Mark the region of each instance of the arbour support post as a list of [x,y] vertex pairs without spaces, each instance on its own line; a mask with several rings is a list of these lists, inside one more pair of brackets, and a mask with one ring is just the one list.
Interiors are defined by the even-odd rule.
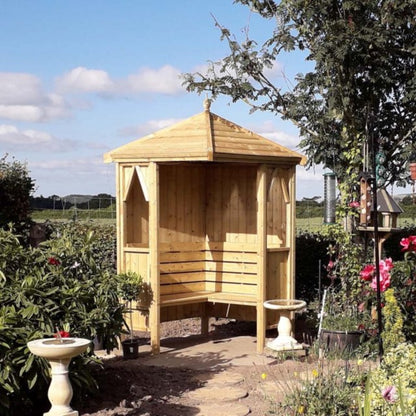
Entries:
[[257,292],[256,320],[257,340],[257,352],[262,353],[264,349],[266,325],[264,303],[266,294],[267,254],[267,169],[265,165],[259,165],[257,172],[257,261],[258,269]]
[[149,165],[149,180],[150,184],[149,207],[149,250],[150,272],[150,280],[153,293],[153,302],[150,308],[149,318],[151,337],[151,344],[152,354],[160,354],[160,276],[159,253],[159,238],[160,206],[159,189],[159,165],[153,161]]

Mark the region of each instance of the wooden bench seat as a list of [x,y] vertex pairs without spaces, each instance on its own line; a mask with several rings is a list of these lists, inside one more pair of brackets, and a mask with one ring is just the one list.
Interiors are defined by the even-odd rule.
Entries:
[[208,291],[194,291],[196,292],[178,293],[161,295],[160,300],[160,304],[163,308],[163,306],[175,306],[189,304],[193,303],[206,302],[208,301],[208,296],[214,292]]
[[238,305],[256,306],[257,302],[255,295],[245,294],[231,293],[207,291],[199,291],[195,292],[179,293],[165,295],[161,295],[160,304],[162,306],[175,306],[196,303],[210,302],[215,303],[233,304]]

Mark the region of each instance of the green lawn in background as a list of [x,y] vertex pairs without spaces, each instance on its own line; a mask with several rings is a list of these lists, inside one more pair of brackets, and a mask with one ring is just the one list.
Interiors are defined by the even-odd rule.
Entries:
[[[95,221],[100,223],[111,224],[116,222],[116,215],[114,207],[108,207],[108,208],[97,210],[74,210],[73,208],[66,210],[50,210],[34,211],[32,214],[32,219],[37,222],[43,222],[47,220],[56,221],[65,221],[69,220],[86,221]],[[318,232],[327,225],[323,223],[323,217],[311,217],[307,218],[296,218],[296,232]],[[404,227],[407,225],[416,225],[416,217],[404,213],[404,216],[399,216],[398,227]]]

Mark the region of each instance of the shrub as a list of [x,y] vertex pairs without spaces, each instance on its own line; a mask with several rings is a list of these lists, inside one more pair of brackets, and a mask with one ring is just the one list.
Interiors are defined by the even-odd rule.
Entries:
[[309,374],[306,380],[299,380],[290,393],[286,395],[282,403],[276,406],[277,414],[282,416],[297,415],[314,416],[319,415],[332,416],[348,416],[356,414],[356,402],[355,397],[357,390],[357,383],[361,381],[361,377],[359,371],[352,372],[347,362],[344,367],[336,366],[325,366],[325,362],[321,361],[317,369],[313,370]]
[[[414,376],[416,369],[416,346],[413,344],[401,343],[385,354],[383,360],[380,365],[371,375],[370,391],[368,395],[370,398],[371,416],[391,416],[401,414],[413,414],[416,407],[416,383]],[[391,389],[394,387],[396,394],[386,397],[386,389]],[[411,409],[412,413],[400,413],[400,407]]]
[[19,233],[27,231],[30,220],[29,216],[30,212],[30,196],[34,189],[34,182],[30,177],[26,165],[14,160],[10,162],[4,157],[0,159],[0,227],[6,227],[10,222],[14,224]]
[[[39,397],[46,397],[46,387],[49,381],[49,369],[44,359],[31,355],[26,347],[27,342],[34,339],[53,336],[57,328],[69,327],[71,335],[91,339],[97,336],[101,337],[108,349],[116,345],[116,338],[123,330],[123,308],[119,303],[117,288],[119,283],[108,258],[100,249],[100,244],[95,234],[86,228],[82,230],[77,226],[67,226],[61,228],[59,237],[42,244],[39,248],[24,248],[10,231],[0,230],[0,354],[0,414],[12,415],[25,414],[35,414],[31,404],[39,401]],[[94,383],[89,366],[95,361],[91,347],[88,352],[72,361],[70,374],[74,389],[94,389]]]

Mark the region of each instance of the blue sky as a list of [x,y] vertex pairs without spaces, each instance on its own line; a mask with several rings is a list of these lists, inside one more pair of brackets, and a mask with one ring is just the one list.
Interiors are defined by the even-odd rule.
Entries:
[[[36,195],[53,195],[115,193],[114,165],[102,163],[105,152],[202,111],[204,96],[186,93],[181,85],[179,74],[203,69],[209,60],[218,60],[227,55],[227,45],[221,40],[212,15],[223,25],[242,38],[247,27],[253,39],[261,41],[269,38],[273,26],[244,6],[233,4],[232,0],[162,0],[155,2],[138,0],[110,1],[2,0],[0,50],[3,60],[0,70],[0,158],[6,154],[26,163],[36,183]],[[299,142],[297,129],[269,113],[249,113],[249,107],[243,103],[233,104],[225,96],[212,104],[211,111],[294,150]],[[297,199],[323,194],[322,171],[299,168],[297,178]],[[281,71],[290,79],[307,68],[301,55],[288,55],[277,63],[272,74],[278,85],[287,86]]]

